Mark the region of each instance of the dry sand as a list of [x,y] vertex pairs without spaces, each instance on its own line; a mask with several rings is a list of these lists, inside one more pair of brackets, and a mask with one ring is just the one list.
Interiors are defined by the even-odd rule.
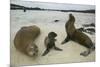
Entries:
[[[78,28],[82,27],[82,23],[83,24],[95,23],[95,14],[83,13],[64,12],[52,11],[28,11],[24,12],[19,10],[11,10],[11,41],[10,39],[11,43],[11,48],[10,46],[11,52],[11,65],[26,65],[43,64],[50,64],[54,63],[52,64],[61,63],[66,63],[83,62],[90,62],[95,61],[95,52],[92,52],[89,56],[85,57],[81,56],[80,55],[81,52],[86,50],[86,48],[72,41],[70,41],[67,43],[63,45],[61,45],[61,43],[64,39],[66,36],[65,27],[64,27],[66,22],[68,19],[68,14],[71,13],[75,16],[76,20],[75,24],[76,28]],[[25,26],[29,26],[32,25],[36,25],[41,28],[41,33],[39,37],[37,38],[35,42],[39,48],[39,54],[37,58],[35,59],[31,57],[29,57],[21,53],[17,50],[15,49],[13,41],[16,33],[21,27]],[[45,37],[47,36],[49,32],[50,32],[52,31],[56,32],[58,36],[56,37],[57,41],[56,42],[56,46],[62,49],[64,50],[62,51],[51,50],[46,56],[41,56],[45,49],[44,42]],[[95,35],[96,34],[92,35],[85,33],[93,40],[91,41],[95,42]],[[54,22],[54,20],[61,20],[58,22]]]

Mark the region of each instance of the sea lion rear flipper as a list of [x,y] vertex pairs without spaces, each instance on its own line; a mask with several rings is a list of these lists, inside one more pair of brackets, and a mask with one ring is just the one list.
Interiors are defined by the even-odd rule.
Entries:
[[44,56],[49,53],[50,50],[46,49],[44,53],[41,55]]
[[63,42],[60,44],[64,44],[70,40],[69,36],[67,36]]
[[96,48],[92,47],[91,48],[86,51],[85,51],[81,53],[79,54],[83,56],[88,56],[93,50],[94,52],[94,49]]
[[63,50],[55,46],[54,49],[60,51],[61,51]]
[[90,53],[90,51],[85,51],[79,54],[83,56],[84,56],[84,57],[89,55]]

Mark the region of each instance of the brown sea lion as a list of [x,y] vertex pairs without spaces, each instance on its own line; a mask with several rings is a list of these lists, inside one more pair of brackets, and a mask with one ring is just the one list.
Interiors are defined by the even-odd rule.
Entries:
[[76,29],[74,24],[75,22],[75,17],[71,14],[69,14],[69,20],[66,22],[65,27],[67,33],[67,37],[65,39],[62,43],[63,44],[71,40],[76,42],[86,47],[88,50],[81,53],[80,54],[80,55],[87,56],[93,51],[94,51],[95,47],[91,40],[87,35]]
[[55,50],[62,51],[62,49],[61,49],[57,47],[56,47],[55,43],[56,39],[54,38],[58,35],[54,32],[50,32],[46,38],[45,38],[44,42],[46,49],[42,55],[43,56],[44,56],[49,53],[49,52],[53,47]]
[[16,48],[17,49],[23,53],[29,56],[37,56],[38,54],[38,48],[36,44],[34,42],[35,39],[39,36],[40,32],[40,28],[34,25],[33,26],[29,26],[23,27],[18,31],[14,39],[14,44]]

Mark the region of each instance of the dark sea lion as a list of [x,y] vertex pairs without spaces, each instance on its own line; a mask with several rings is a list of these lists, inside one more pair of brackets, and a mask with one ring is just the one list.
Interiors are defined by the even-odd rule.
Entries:
[[62,51],[62,49],[61,49],[57,47],[56,47],[55,43],[56,39],[54,38],[58,35],[54,32],[50,32],[47,37],[46,37],[44,41],[46,49],[42,55],[43,56],[44,56],[49,53],[49,52],[53,47],[55,50]]
[[67,31],[67,36],[63,42],[61,43],[63,44],[71,40],[76,42],[82,45],[83,46],[85,46],[88,50],[81,53],[80,54],[80,55],[87,56],[93,51],[94,51],[95,47],[91,40],[87,35],[76,29],[74,24],[75,22],[75,17],[71,14],[69,14],[69,19],[65,25],[66,33]]
[[32,26],[22,27],[16,34],[15,38],[14,39],[14,44],[16,48],[17,49],[23,53],[29,56],[37,56],[38,54],[38,48],[36,44],[34,42],[35,39],[39,36],[40,32],[40,28],[34,25]]

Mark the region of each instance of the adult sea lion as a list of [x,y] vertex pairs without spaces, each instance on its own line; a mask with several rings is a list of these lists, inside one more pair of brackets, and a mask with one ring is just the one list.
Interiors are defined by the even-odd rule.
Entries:
[[56,39],[54,38],[58,35],[54,32],[50,32],[46,38],[45,38],[44,42],[46,49],[42,55],[43,56],[44,56],[49,53],[49,52],[53,47],[55,50],[62,51],[62,49],[61,49],[57,47],[56,47],[55,43]]
[[62,43],[63,44],[71,40],[76,42],[86,47],[87,49],[88,50],[81,53],[80,54],[80,55],[87,56],[93,51],[94,51],[95,47],[91,40],[87,35],[76,29],[74,25],[75,21],[75,17],[71,14],[69,14],[69,20],[66,22],[65,27],[67,33],[67,37],[65,39]]
[[14,44],[16,48],[17,49],[23,53],[29,56],[37,56],[38,54],[38,48],[36,44],[34,42],[35,39],[39,36],[40,32],[40,28],[34,25],[33,26],[29,26],[23,27],[18,31],[14,39]]

